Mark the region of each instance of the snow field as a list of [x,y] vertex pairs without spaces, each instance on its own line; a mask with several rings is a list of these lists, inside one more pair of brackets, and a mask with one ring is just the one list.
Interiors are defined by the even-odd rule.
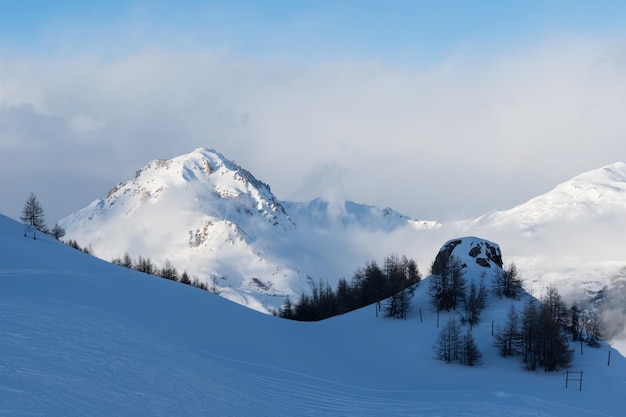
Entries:
[[[576,354],[572,371],[584,370],[583,392],[574,387],[566,390],[564,373],[525,372],[517,358],[501,359],[491,345],[491,321],[502,322],[511,303],[493,299],[473,332],[483,356],[484,365],[473,368],[434,361],[432,348],[438,332],[435,315],[429,308],[423,281],[413,300],[414,309],[406,321],[376,318],[373,306],[317,323],[299,323],[261,314],[201,290],[121,268],[93,258],[43,236],[36,241],[22,236],[22,226],[4,217],[0,220],[0,416],[183,416],[208,415],[231,416],[580,416],[621,416],[626,408],[626,360],[616,351],[612,352],[611,366],[605,365],[609,346],[598,349],[585,348],[584,355]],[[421,307],[423,322],[418,319]]]

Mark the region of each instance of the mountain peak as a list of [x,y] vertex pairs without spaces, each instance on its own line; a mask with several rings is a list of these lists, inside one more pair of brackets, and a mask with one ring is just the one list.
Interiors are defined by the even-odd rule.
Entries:
[[183,155],[173,159],[180,159],[189,162],[194,162],[199,163],[207,169],[207,174],[223,168],[230,171],[237,171],[243,169],[232,161],[228,159],[222,154],[212,148],[200,147],[187,154]]
[[169,159],[157,159],[150,162],[136,172],[135,180],[141,177],[150,181],[150,175],[158,175],[164,177],[169,176],[178,179],[182,179],[186,182],[191,182],[199,180],[207,180],[206,177],[219,171],[224,175],[225,172],[245,171],[233,161],[229,160],[222,154],[213,149],[207,148],[198,148],[191,152]]
[[600,169],[610,172],[618,172],[622,179],[626,178],[626,162],[622,161],[618,161],[616,162],[608,165]]
[[[193,272],[206,276],[250,276],[247,271],[241,272],[236,268],[246,269],[248,265],[263,264],[261,254],[286,231],[295,229],[295,225],[280,202],[272,193],[269,186],[213,149],[199,148],[191,152],[174,158],[153,160],[137,171],[134,179],[115,185],[104,200],[97,200],[87,207],[61,220],[69,236],[81,242],[90,242],[100,258],[111,259],[127,251],[133,256],[148,256],[158,259],[165,258],[184,266],[191,257],[203,265]],[[270,262],[266,262],[267,276],[278,270]],[[229,257],[238,258],[242,265],[234,265]],[[227,266],[221,268],[220,262],[224,262]]]
[[[250,213],[257,211],[271,217],[276,224],[277,216],[286,216],[281,205],[272,193],[269,185],[257,179],[248,171],[242,168],[219,152],[209,148],[198,148],[191,152],[171,159],[158,159],[150,162],[136,172],[134,179],[117,185],[109,192],[106,201],[106,205],[111,206],[120,200],[128,200],[129,196],[141,196],[141,202],[149,201],[157,202],[168,189],[175,189],[195,187],[192,193],[197,201],[202,202],[216,198],[230,200],[234,199]],[[288,219],[286,223],[293,223]]]
[[490,222],[514,221],[523,229],[532,229],[536,225],[552,221],[577,221],[584,218],[589,219],[615,211],[620,212],[626,205],[626,162],[617,162],[598,169],[588,171],[578,175],[558,185],[551,190],[509,210],[491,213],[476,220],[484,224]]
[[616,205],[622,207],[626,202],[626,163],[618,162],[595,170],[588,171],[556,186],[553,190],[530,201],[528,203],[538,202],[556,208],[567,208],[570,215],[581,213],[603,211],[609,207]]
[[626,183],[626,162],[616,162],[611,164],[603,166],[603,167],[584,172],[565,182],[565,184],[570,182],[596,184],[603,184]]

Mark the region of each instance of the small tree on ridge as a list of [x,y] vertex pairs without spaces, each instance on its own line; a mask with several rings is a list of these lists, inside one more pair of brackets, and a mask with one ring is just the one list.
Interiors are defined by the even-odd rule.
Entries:
[[33,238],[35,238],[35,230],[45,232],[46,228],[43,209],[37,198],[33,192],[31,192],[28,197],[24,205],[20,219],[25,226],[25,237],[28,230],[33,230]]

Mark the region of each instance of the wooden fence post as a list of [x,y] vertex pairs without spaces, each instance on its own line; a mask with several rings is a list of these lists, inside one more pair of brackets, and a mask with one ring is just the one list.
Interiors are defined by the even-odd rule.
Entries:
[[583,375],[583,371],[580,371],[580,380],[579,391],[582,391],[582,387]]
[[[568,384],[570,379],[573,381],[579,381],[579,391],[582,391],[583,373],[583,371],[577,372],[571,371],[573,372],[567,371],[566,372],[566,389],[568,388]],[[569,375],[570,373],[575,374],[579,374],[579,378],[570,378]]]

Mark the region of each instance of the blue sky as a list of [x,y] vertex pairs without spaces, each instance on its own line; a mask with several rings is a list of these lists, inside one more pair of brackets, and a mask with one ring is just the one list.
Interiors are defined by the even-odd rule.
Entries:
[[619,1],[413,1],[399,0],[386,2],[369,0],[309,1],[270,0],[264,1],[94,1],[2,1],[0,8],[0,34],[3,46],[12,52],[47,56],[86,53],[95,45],[99,53],[115,55],[132,52],[151,45],[161,45],[185,49],[224,48],[241,54],[296,61],[318,59],[373,59],[398,63],[420,64],[441,57],[450,51],[468,45],[492,53],[534,42],[543,37],[580,33],[601,34],[623,32],[623,23],[626,16],[626,3]]
[[[0,186],[7,197],[0,204],[0,212],[16,218],[29,191],[39,194],[52,222],[103,196],[115,183],[129,179],[151,159],[173,157],[200,147],[216,148],[269,184],[279,199],[304,201],[320,196],[391,207],[415,218],[440,220],[472,216],[517,205],[584,171],[626,159],[624,109],[626,58],[626,2],[617,1],[229,1],[91,1],[0,1],[0,152],[7,162],[0,167]],[[488,186],[478,185],[469,173],[482,172]]]

